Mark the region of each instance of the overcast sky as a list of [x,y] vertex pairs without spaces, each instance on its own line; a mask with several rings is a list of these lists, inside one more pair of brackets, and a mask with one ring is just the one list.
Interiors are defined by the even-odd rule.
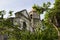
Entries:
[[[54,1],[55,0],[0,0],[0,10],[7,10],[5,11],[13,10],[14,12],[19,11],[24,9],[28,9],[26,10],[30,11],[33,5],[36,4],[41,5],[45,2],[46,3],[47,2],[51,2],[53,5]],[[6,16],[7,16],[7,15],[6,14]]]

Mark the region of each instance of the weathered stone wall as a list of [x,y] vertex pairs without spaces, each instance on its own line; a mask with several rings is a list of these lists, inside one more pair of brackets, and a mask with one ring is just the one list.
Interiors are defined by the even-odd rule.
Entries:
[[26,29],[29,30],[30,24],[30,20],[28,14],[26,10],[22,10],[24,11],[17,12],[15,15],[15,18],[13,23],[16,24],[18,24],[20,29],[22,29],[24,25],[23,23],[27,24],[26,25]]

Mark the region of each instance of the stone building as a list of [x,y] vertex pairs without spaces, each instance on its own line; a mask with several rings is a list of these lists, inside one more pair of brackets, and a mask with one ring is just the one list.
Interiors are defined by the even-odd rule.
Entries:
[[40,24],[40,19],[39,14],[35,11],[37,10],[31,9],[33,10],[28,13],[26,9],[23,10],[15,13],[15,17],[13,21],[14,26],[15,25],[19,25],[19,28],[22,29],[20,30],[25,29],[33,31],[37,26],[38,25]]

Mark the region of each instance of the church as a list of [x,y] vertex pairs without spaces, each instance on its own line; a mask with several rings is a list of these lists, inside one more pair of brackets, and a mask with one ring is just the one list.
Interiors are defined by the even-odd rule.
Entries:
[[32,31],[38,26],[36,25],[40,25],[40,17],[38,13],[37,14],[36,10],[33,9],[28,13],[26,9],[19,11],[15,13],[15,17],[13,19],[13,25],[18,25],[21,30],[24,29],[30,30]]

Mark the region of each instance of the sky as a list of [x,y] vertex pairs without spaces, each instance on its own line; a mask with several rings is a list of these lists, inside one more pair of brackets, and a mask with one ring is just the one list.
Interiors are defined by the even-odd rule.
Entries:
[[[27,9],[28,12],[31,11],[33,5],[36,4],[40,5],[40,6],[44,3],[51,2],[52,4],[51,8],[53,6],[54,0],[0,0],[0,10],[6,10],[8,12],[10,10],[14,11],[15,12],[20,11],[24,9]],[[7,13],[6,16],[4,17],[7,17]]]

